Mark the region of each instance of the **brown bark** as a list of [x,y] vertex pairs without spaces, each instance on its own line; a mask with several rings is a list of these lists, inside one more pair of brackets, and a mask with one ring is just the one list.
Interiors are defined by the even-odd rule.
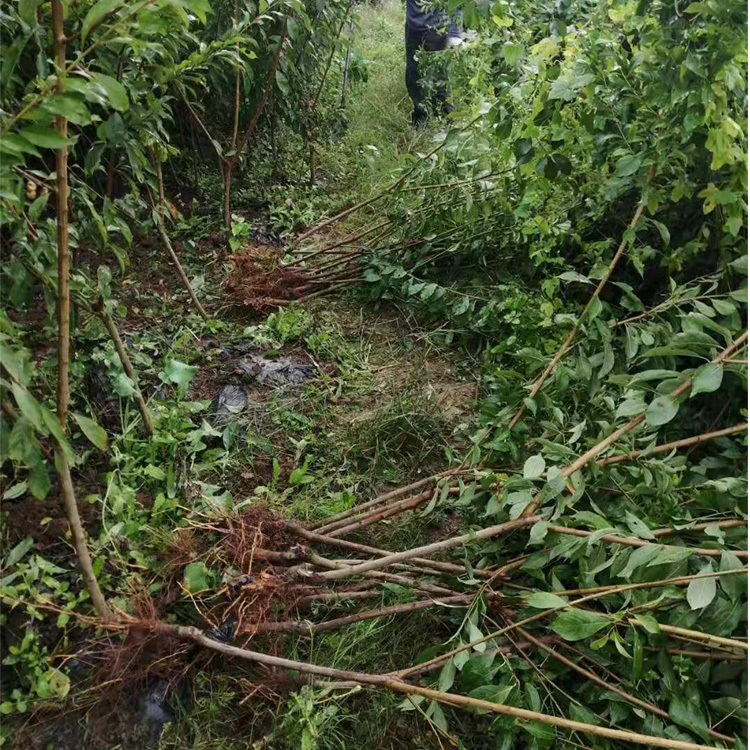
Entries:
[[483,700],[414,686],[388,676],[345,671],[303,662],[294,661],[228,645],[209,638],[196,628],[158,623],[152,629],[159,633],[190,641],[228,656],[244,659],[276,668],[299,671],[308,674],[337,679],[349,680],[366,685],[371,685],[410,695],[419,695],[457,707],[477,708],[527,721],[536,721],[569,730],[582,732],[600,737],[673,750],[707,750],[707,746],[593,725]]
[[[58,295],[58,359],[57,416],[64,432],[66,426],[70,393],[69,389],[70,333],[69,237],[68,220],[68,153],[66,144],[56,152],[57,215]],[[61,443],[55,439],[57,456],[56,466],[71,534],[85,583],[93,604],[100,617],[105,620],[111,619],[112,615],[100,590],[94,573],[77,506],[68,460]],[[66,59],[66,46],[63,23],[64,12],[61,0],[52,0],[52,18],[58,80],[57,92],[65,91]],[[59,115],[56,119],[56,130],[61,137],[67,138],[67,119]]]

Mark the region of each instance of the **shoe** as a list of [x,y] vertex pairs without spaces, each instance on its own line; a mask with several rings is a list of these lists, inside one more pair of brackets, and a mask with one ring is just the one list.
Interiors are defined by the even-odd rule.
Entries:
[[420,128],[427,122],[428,118],[428,113],[421,109],[414,109],[411,116],[411,121],[412,127],[416,128]]

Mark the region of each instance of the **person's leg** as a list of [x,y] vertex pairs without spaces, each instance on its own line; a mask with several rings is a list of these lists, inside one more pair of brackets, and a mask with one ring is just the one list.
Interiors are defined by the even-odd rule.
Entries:
[[423,95],[421,85],[419,79],[419,73],[418,64],[415,55],[419,48],[422,41],[422,35],[412,30],[407,26],[405,30],[406,65],[405,78],[407,90],[413,103],[412,124],[418,124],[426,118],[427,113],[422,104]]
[[[447,60],[441,55],[439,60],[436,60],[432,67],[433,79],[432,93],[429,104],[429,109],[434,112],[441,112],[446,114],[453,110],[448,101],[447,86]],[[429,52],[442,52],[447,49],[448,35],[430,31],[425,37],[422,47]]]

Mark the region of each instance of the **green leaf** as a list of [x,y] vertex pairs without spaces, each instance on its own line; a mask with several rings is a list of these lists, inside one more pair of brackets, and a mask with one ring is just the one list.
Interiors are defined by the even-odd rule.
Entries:
[[708,740],[708,728],[706,720],[700,708],[700,704],[698,701],[690,700],[680,694],[672,698],[669,707],[669,716],[675,723],[693,732],[704,740]]
[[198,371],[198,367],[189,365],[177,360],[171,359],[166,362],[164,369],[164,374],[167,380],[178,386],[178,395],[184,396],[192,379]]
[[27,536],[13,547],[6,557],[3,567],[7,568],[13,565],[22,559],[31,548],[33,547],[34,541],[31,536]]
[[40,217],[48,202],[49,197],[49,193],[44,193],[46,194],[39,195],[33,202],[29,208],[28,212],[29,218],[32,222],[36,222]]
[[541,477],[546,465],[545,459],[540,455],[538,454],[527,459],[524,465],[523,473],[524,479],[535,479]]
[[101,87],[104,91],[112,107],[118,111],[123,112],[129,110],[129,101],[126,89],[123,85],[114,78],[100,73],[95,73],[91,75],[91,82]]
[[643,158],[641,155],[636,154],[622,157],[617,162],[615,168],[615,174],[619,177],[626,177],[632,175],[640,168]]
[[76,96],[58,93],[48,98],[44,103],[44,108],[50,113],[61,116],[78,125],[86,125],[90,123],[91,119],[90,114],[84,102]]
[[[722,589],[733,601],[740,599],[747,591],[747,574],[722,575],[718,581]],[[737,556],[730,552],[723,552],[721,556],[719,569],[720,571],[741,569],[744,565]]]
[[89,11],[83,21],[81,31],[81,39],[85,40],[93,26],[103,20],[106,15],[115,10],[124,4],[124,0],[99,0]]
[[548,592],[534,592],[524,599],[525,602],[528,606],[541,609],[556,609],[567,606],[567,602],[559,596]]
[[23,495],[28,489],[28,484],[25,480],[17,483],[5,490],[2,496],[2,500],[10,500],[15,499]]
[[21,412],[38,431],[46,434],[41,408],[37,401],[26,389],[14,382],[12,385],[12,391],[16,402]]
[[654,539],[655,537],[647,525],[639,518],[629,511],[626,511],[625,517],[625,521],[630,531],[638,537],[642,539]]
[[189,593],[194,594],[205,590],[210,587],[210,574],[207,568],[203,562],[193,562],[186,566],[184,572],[184,583],[185,587]]
[[152,464],[148,464],[143,470],[146,475],[157,480],[162,480],[166,479],[166,475],[165,471],[161,468]]
[[657,635],[661,632],[661,628],[657,620],[653,616],[645,614],[637,614],[632,618],[637,622],[650,634]]
[[445,664],[440,673],[438,684],[438,689],[444,692],[448,691],[452,686],[456,675],[456,668],[453,660],[451,657]]
[[[687,599],[688,603],[693,610],[706,608],[712,602],[716,595],[717,591],[717,587],[716,578],[711,577],[693,579],[688,586],[687,591]],[[704,573],[709,573],[713,571],[712,565],[709,563],[699,572]]]
[[59,135],[56,130],[49,126],[39,125],[31,125],[23,128],[19,134],[24,138],[35,145],[44,148],[48,148],[59,149],[69,144],[68,140]]
[[41,4],[42,0],[19,0],[18,9],[18,14],[22,21],[28,25],[32,26],[36,26],[36,13],[37,7]]
[[83,415],[77,413],[73,413],[74,418],[85,435],[91,443],[102,451],[106,451],[108,446],[108,437],[106,431],[95,421]]
[[545,746],[551,743],[554,739],[556,735],[556,731],[554,727],[539,721],[526,721],[521,724],[522,728],[536,739],[541,740],[544,745]]
[[723,367],[717,363],[708,363],[698,368],[695,372],[692,378],[692,382],[691,397],[701,393],[710,393],[716,391],[721,385],[723,377]]
[[635,570],[639,568],[647,565],[658,555],[660,548],[656,545],[649,544],[638,548],[631,552],[626,565],[619,575],[624,578],[629,579]]
[[679,401],[670,395],[656,397],[648,407],[646,411],[646,423],[653,426],[657,426],[665,424],[672,420],[679,410]]
[[112,379],[113,389],[119,396],[125,397],[134,396],[137,392],[133,380],[124,372],[120,372]]
[[572,609],[558,615],[551,624],[551,629],[567,641],[576,641],[588,638],[611,624],[609,617],[592,612],[576,609]]
[[524,51],[524,47],[519,44],[507,43],[503,45],[503,55],[507,64],[509,65],[513,65],[523,57]]

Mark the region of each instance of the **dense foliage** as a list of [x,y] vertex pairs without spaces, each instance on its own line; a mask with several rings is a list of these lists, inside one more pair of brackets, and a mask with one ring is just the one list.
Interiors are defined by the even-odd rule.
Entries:
[[[325,255],[314,229],[294,239],[294,231],[337,213],[319,185],[320,157],[355,241],[335,265],[337,290],[356,281],[369,301],[414,309],[433,343],[469,354],[480,387],[476,414],[461,423],[444,454],[462,477],[438,484],[422,518],[458,517],[467,532],[520,520],[514,537],[468,539],[444,558],[466,568],[449,585],[477,594],[469,609],[444,613],[454,635],[439,647],[427,631],[421,661],[466,647],[442,662],[436,687],[530,711],[680,741],[745,745],[747,674],[729,639],[746,641],[747,477],[747,8],[740,0],[449,1],[449,9],[462,12],[468,42],[448,55],[455,113],[434,127],[370,195],[354,196],[351,182],[337,192],[336,158],[367,173],[380,153],[335,154],[335,143],[347,126],[340,80],[365,81],[366,65],[350,50],[354,7],[348,0],[143,0],[134,4],[116,0],[21,0],[0,11],[4,55],[0,75],[0,368],[3,501],[50,500],[65,493],[71,467],[78,503],[96,517],[87,527],[93,574],[117,611],[143,617],[141,594],[157,597],[178,580],[180,603],[167,617],[220,632],[207,613],[247,561],[187,546],[171,568],[164,551],[186,528],[234,533],[233,519],[255,503],[317,519],[351,508],[353,477],[366,462],[387,477],[397,453],[416,471],[442,453],[441,415],[413,408],[407,388],[370,436],[353,426],[339,452],[316,426],[315,406],[273,407],[273,430],[293,443],[284,466],[260,428],[217,425],[208,399],[188,396],[201,365],[212,366],[228,348],[219,337],[277,354],[295,344],[331,366],[319,369],[327,404],[350,392],[366,367],[335,327],[291,306],[248,328],[223,321],[220,314],[226,257],[206,259],[196,241],[215,233],[233,254],[256,243],[246,215],[270,198],[270,223],[289,234],[273,265],[315,273]],[[0,712],[13,715],[69,695],[72,671],[53,659],[41,626],[56,628],[63,642],[91,616],[90,589],[67,552],[49,556],[26,535],[3,552],[0,586],[7,621],[25,635],[3,646],[3,665],[14,669]],[[160,241],[174,265],[154,268],[171,274],[160,338],[134,327],[122,342],[117,321],[142,314],[128,274]],[[326,693],[304,688],[274,732],[303,747],[346,746],[320,737],[333,715]],[[482,720],[477,746],[548,748],[568,734],[545,723],[504,717]],[[545,611],[550,619],[529,625],[529,637],[557,638],[574,667],[513,652],[505,641],[471,643]],[[239,450],[273,456],[268,475],[247,498],[233,497],[225,481]],[[453,709],[420,695],[400,707],[426,717],[436,732],[471,731]],[[72,249],[70,321],[62,319],[61,230]],[[513,575],[499,609],[483,568]],[[91,397],[91,378],[118,403],[108,419]],[[611,586],[583,609],[569,606],[576,593]],[[69,387],[63,341],[67,324],[73,332]],[[390,582],[382,590],[401,602],[415,593]],[[60,230],[64,189],[70,229]],[[592,681],[576,665],[607,677]]]

